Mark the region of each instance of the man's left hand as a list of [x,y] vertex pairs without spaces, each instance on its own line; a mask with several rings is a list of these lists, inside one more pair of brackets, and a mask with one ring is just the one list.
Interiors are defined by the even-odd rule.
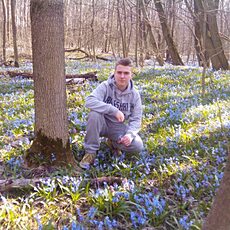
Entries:
[[120,141],[119,139],[117,143],[120,144],[124,144],[125,146],[129,146],[131,144],[132,140],[132,139],[129,134],[124,135],[123,137],[121,137]]

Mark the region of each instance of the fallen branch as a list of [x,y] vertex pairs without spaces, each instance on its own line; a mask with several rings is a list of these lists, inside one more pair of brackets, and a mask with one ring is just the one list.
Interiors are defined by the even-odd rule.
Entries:
[[[88,58],[92,59],[94,58],[93,55],[90,54],[83,50],[79,48],[75,48],[73,49],[65,49],[65,52],[71,53],[74,52],[80,52],[84,54],[85,55],[84,57],[76,58],[72,58],[72,57],[68,59],[76,60],[85,59],[83,58]],[[95,58],[98,59],[106,61],[113,61],[109,59],[104,57],[100,57],[99,55],[96,55]]]
[[84,83],[86,79],[84,78],[73,78],[71,79],[66,79],[66,83],[67,85],[76,84],[83,84]]
[[10,60],[11,61],[5,61],[0,63],[0,66],[9,67],[9,66],[13,67],[14,65],[14,61]]
[[[97,72],[96,71],[94,72],[90,72],[82,74],[68,74],[66,75],[66,79],[81,78],[82,80],[82,78],[89,80],[98,81],[98,79],[96,75]],[[12,71],[7,71],[4,75],[8,74],[11,77],[20,77],[24,78],[33,79],[33,74],[28,72],[24,72],[24,73]]]
[[98,79],[96,75],[97,72],[96,71],[94,72],[90,72],[83,74],[82,74],[68,75],[70,74],[66,75],[67,80],[68,79],[77,78],[82,78],[90,80],[94,80],[97,81]]
[[[24,179],[12,179],[0,180],[0,192],[10,191],[10,190],[18,188],[22,189],[23,188],[31,187],[31,188],[36,185],[40,183],[41,183],[40,178],[27,179],[23,178]],[[46,179],[45,177],[44,179]]]
[[[14,189],[18,189],[33,188],[33,187],[42,183],[41,181],[44,181],[50,179],[50,177],[43,177],[41,178],[36,178],[28,179],[24,178],[18,179],[13,179],[11,178],[3,180],[0,180],[0,192],[4,192],[13,190]],[[111,184],[117,183],[118,185],[122,184],[123,180],[125,180],[125,179],[120,177],[116,177],[110,176],[112,177],[102,177],[91,179],[87,179],[82,182],[85,183],[90,183],[91,186],[95,186],[98,187],[104,185],[104,183],[107,183],[109,185],[113,185]]]
[[32,73],[26,73],[28,72],[24,73],[17,72],[11,71],[7,71],[6,73],[11,77],[18,77],[19,76],[23,78],[33,78],[33,77]]

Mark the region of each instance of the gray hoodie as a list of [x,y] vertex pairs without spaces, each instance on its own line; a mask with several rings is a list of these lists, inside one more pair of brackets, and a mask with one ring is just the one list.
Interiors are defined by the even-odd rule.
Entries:
[[134,138],[141,128],[142,110],[141,98],[139,93],[134,87],[133,82],[131,79],[128,86],[125,91],[120,91],[117,87],[115,83],[114,74],[108,78],[108,80],[103,82],[95,89],[93,91],[86,99],[86,107],[92,110],[103,114],[108,122],[106,123],[110,123],[110,128],[120,125],[115,116],[115,115],[119,109],[123,113],[125,117],[125,121],[123,122],[127,124],[127,129],[126,133],[131,134]]

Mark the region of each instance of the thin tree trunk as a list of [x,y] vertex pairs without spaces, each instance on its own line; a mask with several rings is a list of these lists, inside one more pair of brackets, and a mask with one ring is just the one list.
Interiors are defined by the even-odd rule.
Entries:
[[183,63],[180,57],[173,39],[171,35],[170,31],[168,27],[167,20],[165,16],[165,14],[160,0],[154,0],[155,6],[157,10],[160,22],[161,22],[161,25],[164,38],[166,41],[168,48],[169,54],[171,57],[173,66],[174,65],[183,65]]
[[109,28],[108,44],[108,53],[110,49],[110,46],[113,53],[114,56],[114,48],[112,48],[112,36],[114,25],[114,14],[115,6],[115,2],[114,0],[112,8],[111,17]]
[[[117,0],[117,11],[118,19],[119,27],[121,35],[122,45],[122,49],[123,57],[127,57],[128,55],[127,48],[126,33],[126,24],[123,28],[122,24],[121,13],[119,8],[120,6],[120,0]],[[124,1],[123,2],[123,15],[125,11]]]
[[104,47],[103,51],[106,53],[109,52],[109,43],[110,29],[109,24],[110,26],[110,20],[111,16],[110,12],[110,8],[109,8],[111,4],[111,1],[109,0],[108,7],[107,21],[106,25],[105,38]]
[[[141,66],[144,66],[144,59],[147,58],[148,54],[147,56],[148,51],[147,40],[147,33],[145,25],[145,20],[144,22],[141,8],[140,1],[138,1],[139,3],[139,15],[138,13],[139,18],[138,23],[139,21],[139,32],[140,40],[139,38],[140,54],[140,58],[139,62]],[[145,42],[145,46],[144,48],[144,44]],[[145,52],[145,56],[144,54]]]
[[78,43],[78,48],[81,48],[82,46],[82,0],[80,0],[79,11],[79,25],[78,38],[78,42],[77,45]]
[[156,59],[159,64],[159,65],[163,66],[164,62],[163,58],[162,57],[154,37],[151,25],[149,20],[148,17],[146,10],[146,8],[144,0],[140,0],[140,5],[143,15],[143,17],[145,21],[145,23],[148,29],[150,37],[150,42],[152,46],[152,48],[156,56]]
[[92,0],[92,5],[93,7],[92,12],[93,10],[92,18],[90,26],[91,26],[91,35],[92,43],[91,41],[92,46],[91,46],[93,53],[92,58],[93,56],[93,61],[96,61],[96,54],[95,39],[95,33],[94,29],[95,13],[95,0]]
[[7,39],[9,45],[10,43],[10,39],[11,35],[10,31],[11,33],[10,22],[10,14],[11,16],[10,11],[10,6],[11,2],[10,1],[12,0],[6,0],[5,4],[6,2],[6,7],[7,11],[6,9],[7,13],[6,12],[7,20],[7,27],[6,25],[7,30],[6,28],[7,34]]
[[3,62],[7,61],[6,60],[6,7],[5,2],[6,1],[2,0],[3,16],[3,32],[2,37],[3,35],[2,40],[3,57]]
[[203,38],[204,34],[202,34],[203,29],[201,28],[205,26],[204,23],[201,27],[200,22],[201,20],[202,22],[202,17],[204,17],[204,15],[199,13],[198,7],[198,3],[196,0],[192,1],[194,2],[194,12],[192,9],[187,0],[185,0],[186,7],[187,7],[190,13],[193,18],[194,26],[194,44],[196,52],[196,54],[199,65],[205,68],[209,66],[210,60],[209,62],[209,57],[204,45],[205,43],[204,39]]
[[139,16],[140,18],[139,9],[140,9],[139,5],[139,1],[137,0],[136,3],[136,21],[135,28],[136,26],[135,41],[135,59],[136,67],[138,67],[138,49],[139,45],[138,47],[139,33]]
[[16,0],[11,0],[11,10],[12,26],[13,39],[14,53],[14,63],[15,67],[19,67],[18,56],[17,38],[17,30],[16,26],[15,11]]

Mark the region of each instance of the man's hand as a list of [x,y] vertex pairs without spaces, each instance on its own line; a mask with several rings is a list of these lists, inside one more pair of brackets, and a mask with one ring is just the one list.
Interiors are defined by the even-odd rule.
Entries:
[[124,144],[125,146],[129,146],[131,144],[132,140],[132,139],[129,134],[128,134],[124,135],[124,136],[120,138],[121,139],[116,142],[119,144]]
[[118,122],[123,122],[125,118],[123,113],[120,111],[118,111],[115,116],[117,118]]

